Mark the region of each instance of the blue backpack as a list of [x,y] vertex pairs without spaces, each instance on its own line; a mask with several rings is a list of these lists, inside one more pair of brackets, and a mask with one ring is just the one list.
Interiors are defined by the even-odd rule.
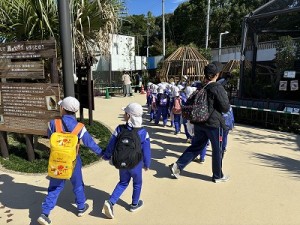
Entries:
[[230,109],[227,113],[223,113],[222,115],[225,120],[225,125],[229,128],[227,129],[232,130],[234,126],[234,116],[232,108],[230,108]]

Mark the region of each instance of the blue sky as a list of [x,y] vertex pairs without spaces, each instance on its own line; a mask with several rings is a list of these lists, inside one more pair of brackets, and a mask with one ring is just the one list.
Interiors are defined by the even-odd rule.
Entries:
[[[138,15],[143,14],[147,15],[147,11],[151,11],[154,16],[158,16],[162,14],[162,0],[125,0],[126,5],[127,9],[129,15]],[[180,3],[187,1],[188,0],[164,0],[164,9],[165,13],[172,13],[177,7]]]

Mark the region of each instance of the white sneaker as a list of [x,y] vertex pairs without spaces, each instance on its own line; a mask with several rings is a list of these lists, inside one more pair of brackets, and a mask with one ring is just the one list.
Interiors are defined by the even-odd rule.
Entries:
[[103,207],[102,211],[108,218],[112,219],[114,218],[113,207],[112,203],[108,200],[106,200]]
[[37,222],[41,225],[50,225],[51,224],[51,220],[46,216],[43,214],[41,214],[39,218],[38,217]]
[[175,177],[177,180],[179,178],[180,174],[180,169],[178,167],[177,163],[172,163],[174,164],[169,165],[169,167],[171,171],[171,175]]
[[223,177],[218,179],[214,179],[212,180],[216,183],[225,182],[229,181],[229,176],[223,175]]

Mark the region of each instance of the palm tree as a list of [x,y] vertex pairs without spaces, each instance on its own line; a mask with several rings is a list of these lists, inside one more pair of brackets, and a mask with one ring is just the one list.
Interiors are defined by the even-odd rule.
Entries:
[[[70,0],[71,15],[72,21],[73,44],[75,49],[76,61],[80,62],[86,57],[94,56],[97,52],[103,55],[107,54],[109,49],[109,34],[116,32],[118,24],[118,13],[121,6],[118,0]],[[0,0],[0,39],[4,40],[7,42],[13,41],[36,40],[46,40],[52,37],[59,41],[59,26],[57,0]]]

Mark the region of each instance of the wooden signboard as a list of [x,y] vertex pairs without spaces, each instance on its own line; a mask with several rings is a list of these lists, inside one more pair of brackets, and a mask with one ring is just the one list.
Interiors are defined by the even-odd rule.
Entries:
[[59,109],[56,103],[60,100],[59,88],[59,84],[30,83],[0,83],[0,97],[1,101],[0,110],[0,131],[4,131],[28,134],[43,135],[47,135],[47,123],[52,119],[59,116]]
[[56,56],[56,51],[55,40],[41,40],[37,41],[31,41],[17,42],[0,44],[0,60],[3,59],[22,59],[47,58],[55,58]]
[[20,79],[24,78],[43,79],[45,78],[44,69],[44,63],[41,61],[33,61],[15,62],[11,62],[11,60],[0,60],[0,78],[16,78]]

